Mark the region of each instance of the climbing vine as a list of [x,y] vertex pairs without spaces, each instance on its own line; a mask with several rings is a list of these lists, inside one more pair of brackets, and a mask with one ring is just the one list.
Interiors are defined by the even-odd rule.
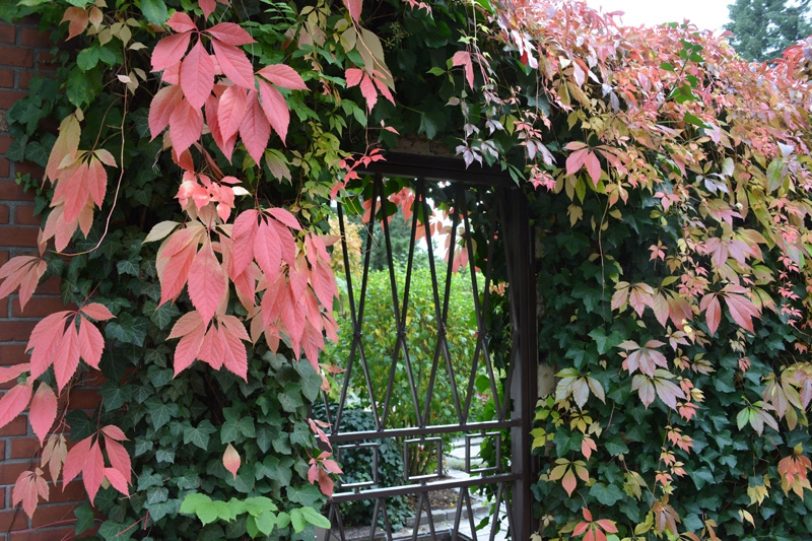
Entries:
[[[541,256],[542,361],[555,374],[538,406],[534,446],[546,463],[539,485],[539,537],[554,539],[792,537],[809,530],[801,511],[810,506],[808,408],[812,397],[810,267],[809,44],[797,44],[773,65],[747,64],[723,40],[685,24],[630,29],[578,2],[549,0],[422,2],[220,0],[20,1],[2,9],[9,19],[35,14],[58,38],[56,76],[34,82],[31,93],[8,113],[15,140],[8,156],[41,164],[45,179],[20,178],[36,191],[44,220],[37,254],[14,257],[0,269],[0,297],[15,293],[25,305],[43,277],[58,276],[71,309],[43,318],[29,339],[30,362],[0,371],[0,381],[17,383],[0,400],[0,427],[25,410],[43,447],[41,462],[20,476],[12,496],[31,515],[53,482],[69,483],[80,474],[89,499],[105,516],[99,535],[181,540],[192,523],[203,529],[198,539],[302,536],[306,527],[325,524],[316,511],[340,474],[321,424],[307,413],[329,378],[322,378],[324,342],[338,337],[333,305],[339,294],[331,264],[330,201],[364,190],[362,170],[396,146],[458,154],[470,168],[484,163],[507,171],[534,201]],[[68,412],[69,396],[97,369],[105,375],[98,412]],[[412,194],[399,193],[392,202],[408,213]],[[76,517],[89,528],[95,517],[86,507]]]

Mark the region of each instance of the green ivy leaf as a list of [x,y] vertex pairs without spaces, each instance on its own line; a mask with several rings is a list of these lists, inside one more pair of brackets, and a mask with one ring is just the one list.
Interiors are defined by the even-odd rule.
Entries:
[[168,17],[168,10],[164,0],[141,0],[141,11],[145,18],[152,24],[161,25],[165,23]]
[[612,506],[625,497],[621,489],[614,485],[606,485],[602,483],[595,483],[590,489],[589,494],[602,504],[608,506]]

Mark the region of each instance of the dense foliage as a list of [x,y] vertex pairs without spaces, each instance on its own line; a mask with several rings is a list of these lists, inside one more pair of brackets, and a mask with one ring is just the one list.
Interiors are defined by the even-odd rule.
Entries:
[[[0,426],[28,407],[34,432],[45,442],[42,467],[22,475],[12,496],[29,514],[48,493],[46,478],[69,480],[81,473],[91,501],[108,517],[99,534],[110,539],[123,530],[136,537],[199,538],[191,527],[175,531],[176,509],[207,524],[212,535],[281,537],[323,521],[314,510],[338,473],[318,423],[306,417],[317,377],[327,389],[318,353],[337,332],[332,306],[338,294],[329,251],[329,199],[369,193],[357,167],[386,158],[380,150],[426,138],[474,163],[501,166],[534,197],[540,232],[543,360],[558,372],[539,408],[535,446],[546,464],[539,485],[539,535],[545,538],[797,539],[809,530],[803,508],[810,506],[808,420],[812,378],[809,356],[812,257],[809,49],[796,44],[771,66],[747,63],[722,41],[684,25],[628,29],[574,1],[360,2],[178,1],[20,0],[6,15],[38,14],[46,28],[68,31],[68,45],[55,50],[62,70],[9,112],[16,141],[10,157],[40,163],[49,182],[40,188],[45,220],[40,255],[15,257],[0,270],[0,296],[18,291],[23,304],[45,273],[62,276],[65,298],[79,309],[44,319],[30,337],[31,363],[3,371],[3,380],[18,382],[0,401]],[[86,422],[62,417],[62,397],[92,367],[107,374],[103,406]],[[289,447],[264,449],[259,431],[296,434]],[[164,442],[188,434],[189,445],[171,459]],[[164,479],[165,491],[140,481]]]
[[780,57],[784,49],[796,42],[806,38],[812,31],[809,1],[791,2],[784,0],[736,0],[729,7],[730,22],[724,27],[732,33],[731,44],[745,59],[764,61]]

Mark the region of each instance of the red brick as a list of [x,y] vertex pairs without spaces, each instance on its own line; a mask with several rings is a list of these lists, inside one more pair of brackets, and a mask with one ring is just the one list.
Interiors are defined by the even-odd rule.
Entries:
[[13,464],[4,463],[0,464],[0,484],[9,485],[14,484],[19,476],[22,472],[30,470],[32,466],[32,461],[23,461],[25,462],[11,463]]
[[[24,162],[20,163],[15,163],[15,171],[20,174],[29,174],[35,177],[41,176],[43,173],[43,169],[35,164]],[[29,200],[33,199],[33,194],[25,194],[24,199]]]
[[50,44],[50,34],[47,32],[39,30],[35,28],[27,27],[22,27],[18,29],[17,38],[17,44],[22,46],[31,47],[48,47]]
[[28,361],[25,354],[25,344],[0,344],[0,365],[11,365]]
[[20,91],[4,90],[0,90],[0,109],[10,109],[12,105],[26,95],[25,93]]
[[14,44],[15,40],[16,29],[12,24],[6,23],[0,23],[0,43]]
[[8,224],[9,222],[9,207],[6,205],[0,205],[0,224]]
[[37,50],[37,69],[49,69],[58,67],[53,56],[49,51],[43,50]]
[[6,442],[10,444],[11,453],[10,458],[14,459],[29,458],[36,456],[40,448],[38,440],[34,438],[24,437],[20,438],[9,438]]
[[74,510],[76,507],[76,503],[64,503],[55,505],[39,506],[32,520],[32,528],[41,528],[59,526],[64,526],[75,522]]
[[5,201],[13,201],[22,199],[28,196],[21,187],[12,180],[0,180],[0,200]]
[[60,541],[75,538],[73,527],[62,527],[64,528],[41,529],[13,532],[8,541]]
[[49,482],[50,490],[50,503],[59,503],[83,501],[87,500],[87,496],[81,481],[76,480],[68,484],[68,485],[63,492],[61,480],[57,486],[55,486]]
[[10,147],[12,141],[10,136],[6,135],[2,136],[0,136],[0,153],[6,153]]
[[14,509],[0,512],[0,530],[6,531],[13,530],[21,530],[29,528],[28,520],[22,509]]
[[0,228],[0,245],[11,247],[32,247],[36,245],[38,234],[38,228],[29,226],[5,226]]
[[10,171],[10,163],[8,159],[4,158],[0,158],[0,177],[9,177]]
[[[22,436],[27,434],[28,425],[27,418],[23,417],[18,417],[0,430],[0,437],[11,436]],[[1,481],[0,484],[6,484]]]
[[20,307],[19,298],[15,298],[12,304],[12,317],[43,317],[66,308],[60,297],[56,296],[35,295],[28,303],[23,311]]
[[44,294],[48,294],[57,295],[61,294],[61,289],[59,279],[56,277],[51,277],[45,281],[40,284],[37,289],[38,293]]
[[34,50],[32,49],[18,47],[13,45],[11,46],[0,46],[0,65],[23,67],[33,67],[34,63]]
[[0,341],[27,341],[28,338],[36,322],[30,321],[12,321],[7,320],[3,321],[0,321]]
[[43,218],[42,215],[34,215],[34,206],[30,204],[25,204],[21,205],[17,205],[14,210],[14,223],[18,225],[30,225],[41,226]]
[[10,88],[14,86],[14,82],[15,74],[13,70],[5,68],[7,69],[0,69],[0,87],[6,88]]

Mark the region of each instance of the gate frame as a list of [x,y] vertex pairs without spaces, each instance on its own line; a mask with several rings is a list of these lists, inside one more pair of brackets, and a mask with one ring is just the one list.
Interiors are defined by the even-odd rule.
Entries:
[[[506,173],[495,168],[473,164],[470,168],[457,158],[394,152],[385,152],[385,160],[357,170],[359,174],[438,181],[449,181],[465,185],[493,187],[496,191],[502,220],[509,287],[512,343],[511,351],[512,379],[508,390],[510,401],[511,474],[514,478],[509,506],[513,524],[512,541],[528,541],[534,529],[532,486],[538,478],[538,461],[532,456],[531,433],[537,396],[538,340],[537,301],[535,263],[535,241],[527,197],[515,182]],[[412,430],[404,427],[404,436]]]

